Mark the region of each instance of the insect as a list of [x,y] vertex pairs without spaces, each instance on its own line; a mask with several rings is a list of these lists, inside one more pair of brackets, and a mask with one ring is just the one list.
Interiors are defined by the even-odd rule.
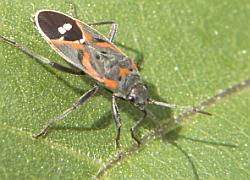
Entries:
[[[148,88],[146,84],[142,82],[136,63],[124,53],[119,48],[113,44],[115,36],[117,32],[118,25],[112,21],[106,21],[87,24],[79,20],[57,11],[49,10],[39,10],[33,18],[33,22],[41,35],[57,53],[73,67],[68,67],[52,61],[35,53],[27,48],[4,36],[0,35],[0,39],[12,45],[42,63],[50,66],[58,70],[69,73],[79,75],[87,75],[96,81],[96,84],[91,89],[81,96],[73,106],[65,111],[61,114],[50,121],[45,128],[41,130],[38,134],[33,135],[34,138],[38,138],[46,135],[50,128],[55,124],[64,118],[96,94],[100,86],[112,92],[112,112],[117,131],[116,138],[116,147],[119,148],[120,144],[121,120],[116,100],[118,98],[129,101],[142,112],[142,116],[136,124],[130,129],[132,138],[140,145],[141,141],[135,134],[135,132],[139,126],[144,120],[147,115],[146,104],[153,104],[169,108],[177,108],[188,111],[196,112],[208,115],[212,115],[209,113],[190,106],[180,106],[165,103],[154,100],[148,97]],[[108,24],[112,26],[108,37],[106,37],[93,28],[94,25],[103,25]]]

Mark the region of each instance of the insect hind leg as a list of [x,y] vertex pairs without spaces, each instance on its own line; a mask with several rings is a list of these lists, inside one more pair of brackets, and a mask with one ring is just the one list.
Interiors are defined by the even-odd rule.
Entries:
[[58,116],[57,116],[49,122],[45,128],[41,130],[38,134],[34,134],[33,137],[36,138],[42,137],[46,135],[51,127],[58,122],[64,118],[79,107],[79,106],[83,104],[88,100],[98,91],[99,88],[96,84],[93,88],[80,97],[76,103],[70,108],[68,109]]
[[50,66],[54,68],[63,72],[64,72],[77,75],[83,75],[85,74],[82,70],[74,68],[67,67],[58,63],[51,61],[48,59],[38,54],[22,45],[0,34],[0,42],[1,40],[11,45],[20,50],[24,53],[33,58],[39,62],[43,64],[49,65]]

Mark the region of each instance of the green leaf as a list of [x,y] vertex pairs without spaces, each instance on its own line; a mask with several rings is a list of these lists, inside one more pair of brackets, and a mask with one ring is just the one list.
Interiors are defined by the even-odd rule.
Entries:
[[[130,135],[129,129],[135,124],[142,114],[127,102],[119,101],[118,105],[121,112],[122,121],[121,150],[115,150],[115,138],[116,132],[111,113],[111,94],[101,89],[94,98],[55,126],[45,138],[34,140],[31,135],[39,131],[48,121],[68,108],[95,83],[87,78],[65,74],[39,64],[33,59],[3,42],[0,42],[0,126],[0,150],[0,179],[90,179],[94,177],[101,177],[105,179],[214,179],[249,179],[249,141],[250,131],[249,118],[250,90],[249,86],[250,70],[250,29],[249,25],[250,11],[250,4],[248,0],[174,1],[165,0],[151,1],[142,0],[114,1],[75,1],[79,19],[85,22],[91,22],[105,20],[115,20],[120,24],[116,41],[130,57],[139,57],[142,78],[148,83],[150,96],[155,99],[182,105],[205,105],[206,111],[211,112],[212,116],[197,115],[193,116],[183,115],[177,128],[174,122],[176,116],[182,115],[181,111],[152,106],[147,107],[150,112],[146,121],[140,128],[138,134],[144,139],[142,147],[137,147]],[[29,19],[39,9],[53,9],[70,14],[68,2],[56,0],[34,1],[0,0],[0,34],[9,37],[46,57],[61,63],[65,63],[47,44],[41,37]],[[104,34],[108,34],[108,27],[98,29]]]

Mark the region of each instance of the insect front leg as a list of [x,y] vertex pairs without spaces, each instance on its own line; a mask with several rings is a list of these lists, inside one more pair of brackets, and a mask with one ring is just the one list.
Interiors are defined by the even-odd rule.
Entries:
[[93,88],[80,97],[76,103],[75,104],[74,103],[72,107],[68,109],[58,116],[57,116],[48,123],[47,125],[40,133],[36,134],[33,135],[34,138],[38,138],[42,136],[45,136],[50,128],[55,124],[64,118],[79,107],[81,105],[91,98],[97,91],[99,87],[96,84]]
[[142,110],[141,110],[144,114],[143,115],[139,121],[130,129],[132,138],[136,141],[139,146],[141,143],[139,139],[135,136],[135,132],[138,128],[141,123],[143,122],[147,115],[147,111],[144,109]]
[[99,21],[101,22],[89,23],[87,24],[91,26],[96,25],[102,25],[111,24],[111,28],[109,34],[109,41],[112,42],[113,42],[118,30],[118,24],[116,22],[112,21]]
[[120,146],[119,140],[120,140],[121,123],[121,121],[118,107],[116,103],[115,96],[114,94],[112,97],[112,110],[113,118],[114,118],[117,130],[116,141],[116,148],[119,148]]
[[82,70],[74,68],[70,68],[55,62],[51,61],[48,59],[38,54],[22,45],[8,38],[1,35],[0,36],[0,40],[1,40],[11,45],[20,50],[24,53],[33,58],[39,62],[50,66],[54,68],[63,72],[64,72],[77,75],[83,75],[85,74]]

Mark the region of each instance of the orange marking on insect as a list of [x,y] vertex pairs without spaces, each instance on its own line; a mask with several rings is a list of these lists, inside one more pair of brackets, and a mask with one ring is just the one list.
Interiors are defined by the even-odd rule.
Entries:
[[94,44],[100,47],[107,48],[109,48],[115,51],[120,52],[121,52],[121,50],[115,47],[111,44],[107,42],[98,42]]
[[110,79],[104,79],[104,83],[106,86],[107,87],[111,89],[117,89],[118,87],[118,81]]
[[129,74],[129,70],[128,69],[119,67],[119,77],[123,77],[122,78],[128,75]]
[[85,50],[84,49],[83,47],[84,54],[84,58],[83,56],[82,63],[83,65],[86,69],[88,74],[94,78],[95,79],[99,81],[99,82],[103,82],[103,80],[99,75],[92,67],[90,62],[91,58],[90,53]]
[[97,44],[95,45],[105,48],[113,48],[112,44],[105,42],[98,42],[94,44]]
[[66,41],[59,39],[55,40],[51,40],[51,43],[58,48],[62,45],[68,45],[72,47],[73,48],[82,50],[84,53],[83,59],[82,60],[82,64],[86,70],[89,75],[95,79],[101,82],[103,82],[103,80],[100,76],[93,68],[90,62],[91,61],[91,57],[90,54],[81,43],[78,42],[80,41]]
[[57,40],[51,40],[51,43],[57,47],[61,46],[62,45],[69,45],[74,48],[77,49],[81,49],[82,47],[82,45],[78,42],[80,41],[67,41],[59,39],[55,39]]
[[86,39],[88,42],[93,42],[93,38],[90,34],[83,30],[83,27],[82,27],[80,22],[79,21],[75,21],[77,25]]
[[84,35],[88,42],[93,42],[93,37],[89,34],[85,32],[83,32]]

